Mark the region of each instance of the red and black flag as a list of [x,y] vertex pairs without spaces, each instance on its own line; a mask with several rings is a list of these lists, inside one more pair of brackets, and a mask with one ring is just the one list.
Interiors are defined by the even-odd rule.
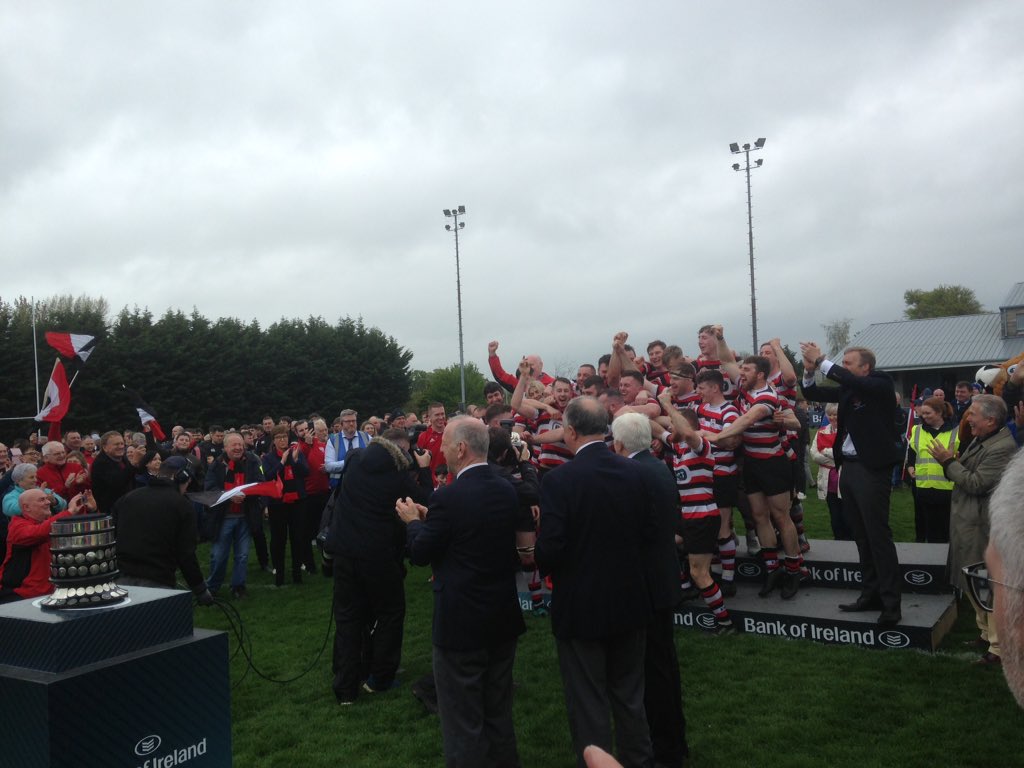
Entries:
[[45,337],[47,343],[62,355],[68,358],[80,358],[82,362],[86,361],[95,348],[96,338],[89,335],[60,332],[46,332]]
[[58,358],[46,387],[43,407],[35,417],[36,421],[50,423],[49,436],[50,440],[60,440],[60,424],[69,409],[71,396],[70,389],[63,364]]
[[121,386],[128,394],[133,406],[135,407],[143,426],[149,425],[154,437],[158,441],[162,441],[166,440],[166,435],[158,421],[156,411],[147,403],[143,399],[140,393],[137,390],[129,389],[123,385]]

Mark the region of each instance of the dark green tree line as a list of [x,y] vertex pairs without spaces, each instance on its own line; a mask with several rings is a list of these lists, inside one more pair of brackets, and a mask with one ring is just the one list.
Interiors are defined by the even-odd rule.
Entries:
[[[301,416],[318,411],[330,420],[344,407],[356,408],[362,414],[380,413],[409,401],[411,353],[378,328],[368,327],[360,319],[342,318],[332,325],[320,317],[279,320],[263,330],[255,320],[247,323],[236,318],[208,319],[194,310],[190,315],[173,309],[156,319],[147,308],[124,308],[109,320],[105,300],[62,296],[37,302],[36,316],[40,387],[44,388],[57,353],[44,342],[45,331],[56,331],[96,335],[97,344],[73,386],[71,407],[63,428],[89,429],[126,428],[139,423],[121,384],[141,392],[167,429],[176,422],[189,426],[232,425],[259,420],[264,414]],[[12,302],[0,300],[0,417],[30,416],[36,412],[35,383],[32,347],[31,302],[22,297]],[[7,437],[26,434],[35,422],[0,422],[0,435]]]

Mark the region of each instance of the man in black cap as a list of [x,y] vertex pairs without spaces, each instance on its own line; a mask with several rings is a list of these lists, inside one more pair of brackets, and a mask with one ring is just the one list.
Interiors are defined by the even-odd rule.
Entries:
[[187,459],[181,456],[171,456],[164,462],[148,486],[130,492],[115,503],[113,511],[117,534],[118,564],[121,575],[118,581],[120,585],[175,589],[178,569],[201,605],[212,605],[213,599],[204,580],[196,556],[197,529],[193,506],[183,495],[192,478]]

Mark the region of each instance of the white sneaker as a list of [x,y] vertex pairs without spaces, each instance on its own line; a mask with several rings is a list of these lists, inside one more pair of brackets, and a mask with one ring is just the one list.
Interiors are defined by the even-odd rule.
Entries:
[[761,546],[756,533],[748,532],[746,535],[746,544],[748,556],[755,556],[759,554],[761,550]]

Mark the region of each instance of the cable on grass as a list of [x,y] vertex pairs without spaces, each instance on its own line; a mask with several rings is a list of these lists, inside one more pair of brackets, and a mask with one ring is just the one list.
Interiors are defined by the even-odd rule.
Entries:
[[320,660],[326,648],[333,625],[333,600],[329,616],[329,620],[323,642],[315,657],[303,671],[292,677],[284,679],[274,678],[264,673],[255,665],[252,647],[252,638],[246,631],[241,617],[234,605],[221,598],[214,598],[214,605],[218,607],[224,615],[237,644],[230,658],[232,661],[240,652],[245,657],[246,663],[245,673],[232,685],[232,689],[236,687],[246,678],[250,670],[263,679],[271,683],[286,684],[296,681],[312,671]]

